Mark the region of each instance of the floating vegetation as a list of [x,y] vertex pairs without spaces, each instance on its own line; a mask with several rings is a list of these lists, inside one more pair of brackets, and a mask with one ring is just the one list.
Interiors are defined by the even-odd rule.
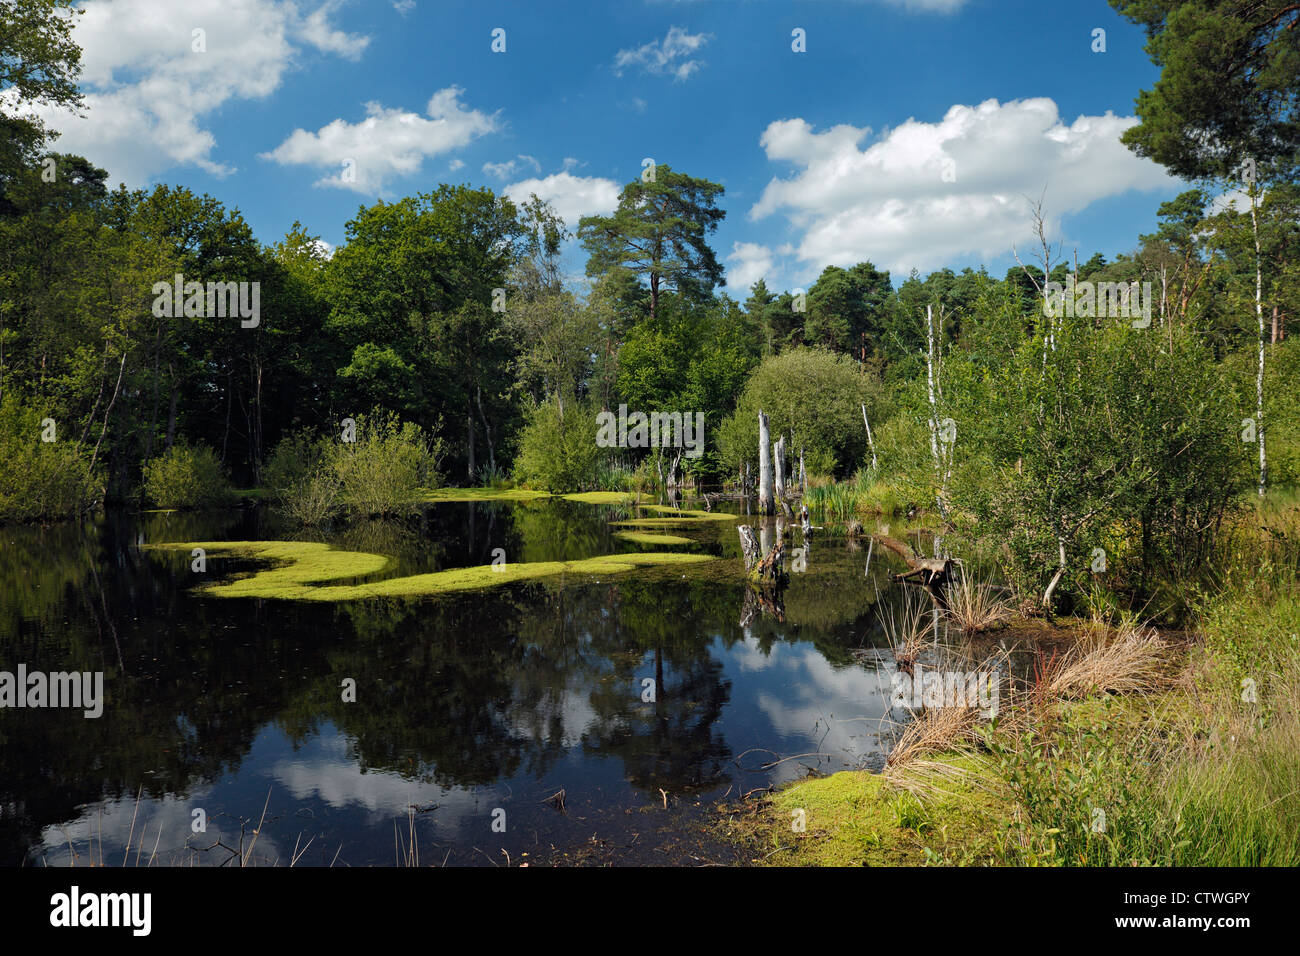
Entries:
[[496,501],[515,501],[532,500],[552,497],[549,493],[529,489],[480,487],[476,488],[441,488],[424,490],[421,494],[421,500],[430,503]]
[[342,601],[381,597],[415,597],[483,589],[523,580],[534,580],[564,575],[610,575],[650,567],[709,562],[715,559],[709,555],[657,552],[605,555],[580,560],[512,563],[461,568],[363,583],[331,584],[327,582],[357,579],[381,571],[390,561],[381,555],[333,550],[329,545],[313,542],[287,541],[247,541],[243,542],[195,542],[146,545],[147,549],[189,552],[200,547],[210,556],[229,556],[277,562],[275,566],[232,581],[207,585],[202,589],[210,596],[316,601]]
[[565,500],[593,504],[606,504],[613,505],[634,503],[638,497],[637,493],[629,492],[607,491],[588,492],[567,494],[560,496]]
[[528,501],[558,497],[565,500],[589,504],[630,504],[637,500],[637,494],[632,492],[612,491],[597,491],[567,494],[556,496],[544,491],[519,488],[472,487],[468,488],[442,488],[426,490],[421,493],[421,500],[430,503],[482,502],[493,501]]
[[618,531],[613,535],[617,538],[639,544],[658,546],[673,546],[688,545],[694,543],[692,539],[670,534],[659,534],[642,531]]

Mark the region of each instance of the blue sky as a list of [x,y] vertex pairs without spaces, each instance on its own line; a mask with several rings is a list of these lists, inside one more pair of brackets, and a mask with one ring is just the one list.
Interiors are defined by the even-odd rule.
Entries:
[[[626,0],[620,3],[458,2],[423,0],[89,0],[75,34],[85,49],[86,119],[48,112],[49,123],[64,133],[56,148],[84,153],[132,187],[167,181],[211,194],[241,210],[261,240],[273,243],[298,219],[335,247],[359,205],[460,182],[549,199],[570,219],[611,209],[620,186],[640,174],[645,157],[724,184],[727,215],[713,242],[728,271],[728,291],[742,300],[758,275],[777,288],[807,287],[824,266],[869,259],[901,279],[911,269],[987,264],[998,275],[1012,264],[1013,242],[1026,257],[1030,225],[1027,196],[1043,195],[1049,228],[1068,254],[1122,253],[1153,226],[1156,207],[1185,187],[1117,144],[1138,92],[1158,76],[1142,49],[1143,35],[1100,0],[1065,2],[994,0]],[[791,50],[796,27],[806,32],[806,53]],[[496,28],[505,30],[505,53],[491,50]],[[580,274],[584,257],[574,248],[567,265]],[[1105,30],[1105,52],[1093,52],[1097,28]]]

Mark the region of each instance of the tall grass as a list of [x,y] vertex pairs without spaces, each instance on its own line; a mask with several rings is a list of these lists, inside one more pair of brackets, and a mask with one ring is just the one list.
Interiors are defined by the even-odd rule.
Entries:
[[945,613],[950,621],[967,637],[1005,625],[1012,618],[1013,610],[1009,600],[993,587],[977,581],[961,567],[955,580],[947,586],[946,597],[948,605]]
[[[1221,589],[1201,602],[1199,641],[1181,674],[1179,650],[1128,617],[1112,628],[1099,618],[1087,625],[1080,646],[1039,674],[1043,698],[1091,699],[1011,733],[999,727],[985,737],[999,776],[1019,810],[1001,845],[1006,861],[1020,865],[1300,866],[1300,637],[1300,590],[1286,558],[1292,553],[1291,533],[1254,532],[1293,527],[1290,516],[1253,528],[1244,523],[1230,533],[1231,550],[1222,553]],[[1149,695],[1138,719],[1132,702],[1138,695]]]

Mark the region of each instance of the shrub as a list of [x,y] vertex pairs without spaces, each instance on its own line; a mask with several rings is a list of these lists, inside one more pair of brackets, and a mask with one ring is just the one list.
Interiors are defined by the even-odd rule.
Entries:
[[339,496],[339,481],[331,470],[322,468],[313,473],[304,475],[286,489],[281,497],[281,507],[294,520],[306,526],[316,526],[327,522],[337,509]]
[[143,483],[146,496],[159,508],[173,508],[213,507],[228,503],[234,495],[224,468],[216,454],[209,446],[202,444],[193,446],[177,443],[161,455],[146,463],[143,469]]
[[0,522],[15,522],[78,516],[92,510],[102,500],[103,486],[99,473],[92,473],[89,465],[92,451],[79,442],[64,440],[55,430],[56,442],[42,441],[43,417],[37,410],[22,405],[17,395],[10,393],[0,408]]
[[520,481],[553,493],[564,493],[599,490],[609,453],[595,443],[598,430],[596,408],[590,403],[571,402],[567,405],[562,416],[555,401],[548,401],[531,408],[519,440],[519,453],[515,463],[516,475]]
[[[376,415],[358,420],[356,441],[331,445],[323,465],[338,485],[338,502],[364,516],[393,515],[411,508],[419,501],[421,488],[436,487],[440,480],[438,468],[443,452],[441,438],[430,438],[423,429],[411,422],[402,423],[395,415]],[[317,493],[324,494],[329,484],[316,485]]]
[[718,442],[722,461],[734,474],[744,461],[758,463],[757,414],[760,409],[768,415],[773,442],[782,434],[790,435],[788,465],[795,474],[801,448],[804,454],[806,470],[811,473],[844,475],[852,473],[864,460],[867,444],[860,406],[867,405],[874,431],[883,393],[879,380],[849,357],[832,353],[826,350],[798,347],[767,359],[750,375],[733,414],[721,424]]
[[318,470],[329,448],[328,440],[317,437],[308,429],[286,435],[276,446],[262,471],[262,482],[272,497],[281,500]]

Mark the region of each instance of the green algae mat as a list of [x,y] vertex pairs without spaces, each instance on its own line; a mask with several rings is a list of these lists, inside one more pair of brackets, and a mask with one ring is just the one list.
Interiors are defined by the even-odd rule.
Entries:
[[193,542],[145,545],[148,550],[190,552],[200,548],[209,556],[228,556],[273,562],[273,566],[232,581],[204,585],[204,592],[215,597],[234,597],[313,601],[343,601],[385,597],[416,597],[484,589],[520,581],[545,579],[566,575],[615,575],[643,568],[706,563],[717,559],[709,555],[657,552],[605,555],[578,560],[512,563],[461,568],[356,584],[356,579],[383,571],[390,559],[376,554],[335,550],[326,543],[286,541],[245,541],[241,542]]

